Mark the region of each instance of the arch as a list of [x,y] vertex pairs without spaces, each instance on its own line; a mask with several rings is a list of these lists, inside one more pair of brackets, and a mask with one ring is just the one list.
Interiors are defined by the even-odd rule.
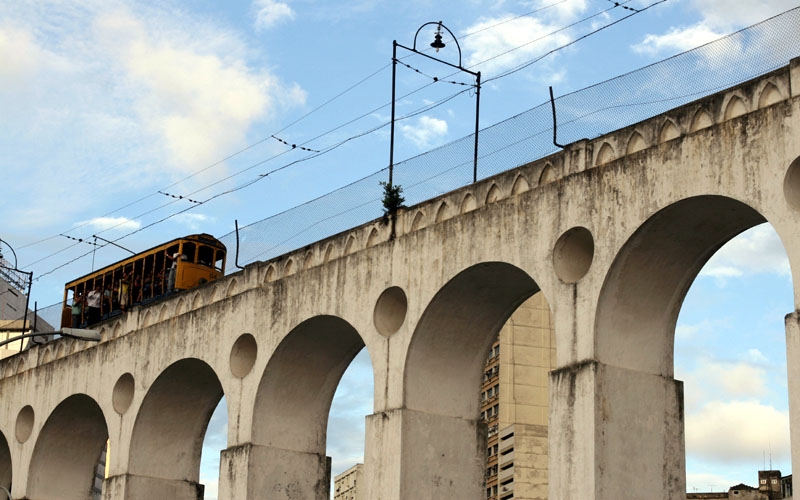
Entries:
[[615,258],[602,286],[595,323],[597,360],[606,364],[672,378],[674,334],[679,311],[689,287],[705,263],[722,245],[741,232],[765,221],[764,217],[752,208],[736,200],[716,195],[705,195],[682,200],[659,211],[642,224],[623,246]]
[[689,130],[690,133],[695,132],[702,129],[707,128],[713,125],[713,121],[711,117],[707,111],[703,108],[699,108],[692,119],[691,124]]
[[444,201],[442,201],[437,211],[435,219],[435,223],[441,222],[450,218],[450,214],[449,205]]
[[663,123],[659,133],[659,142],[665,142],[680,137],[680,131],[678,127],[674,121],[670,118],[666,118]]
[[123,327],[122,322],[117,322],[114,326],[114,327],[111,334],[112,338],[117,338],[121,336]]
[[612,161],[616,158],[616,154],[612,146],[608,142],[604,142],[600,148],[597,155],[595,163],[596,166],[604,164]]
[[218,282],[214,282],[214,283],[213,287],[212,287],[208,297],[208,303],[212,303],[219,299],[220,295],[219,291],[221,286]]
[[226,299],[234,295],[238,292],[239,287],[239,283],[237,279],[236,278],[232,278],[226,289],[225,295]]
[[541,173],[539,177],[539,186],[555,181],[556,177],[554,167],[550,164],[546,164]]
[[303,269],[305,270],[311,268],[314,264],[314,255],[313,250],[310,250],[306,253],[303,264]]
[[28,476],[28,485],[27,498],[56,498],[66,500],[86,500],[93,484],[96,466],[108,439],[108,427],[101,408],[92,398],[84,394],[75,394],[65,399],[55,408],[47,419],[39,434],[32,454]]
[[343,254],[348,255],[354,252],[355,250],[356,243],[356,239],[354,235],[350,234],[351,235],[348,235]]
[[529,184],[526,178],[522,175],[518,175],[515,180],[512,187],[511,191],[512,195],[516,195],[520,194],[529,190]]
[[477,203],[475,198],[471,193],[467,193],[462,200],[460,211],[461,214],[464,214],[474,210],[477,208]]
[[501,194],[500,190],[497,185],[493,183],[488,192],[486,196],[485,204],[489,204],[493,203],[497,201],[501,198]]
[[760,109],[771,105],[784,100],[784,99],[780,91],[774,83],[768,82],[761,91],[758,101],[758,108]]
[[405,406],[410,409],[475,421],[479,412],[479,400],[475,394],[480,385],[489,348],[503,325],[520,304],[540,289],[528,274],[513,265],[500,262],[485,262],[463,270],[440,289],[425,309],[411,339],[404,371],[405,385]]
[[641,133],[635,130],[629,139],[626,150],[626,154],[632,154],[639,151],[646,149],[648,147],[647,143]]
[[364,342],[356,330],[346,320],[333,316],[317,316],[304,321],[294,328],[283,340],[270,358],[258,387],[254,408],[252,440],[253,444],[325,456],[327,421],[331,402],[341,376],[355,356],[364,346]]
[[221,383],[212,368],[203,361],[195,358],[187,358],[171,364],[153,382],[143,400],[135,420],[131,437],[129,463],[129,474],[164,480],[159,482],[188,483],[191,488],[198,483],[203,438],[211,416],[223,395]]
[[295,270],[295,266],[294,259],[290,257],[286,262],[283,269],[283,276],[285,277],[294,274]]
[[366,248],[372,247],[373,246],[377,244],[379,234],[377,228],[373,227],[370,231],[369,235],[368,236],[366,244]]
[[270,264],[267,268],[267,269],[264,276],[264,283],[268,283],[274,280],[275,278],[276,272],[274,264]]
[[333,243],[328,243],[325,250],[323,261],[323,263],[327,263],[331,261],[331,260],[335,258],[335,248]]
[[50,345],[48,344],[44,349],[41,360],[41,364],[45,364],[51,362],[54,358],[54,348]]
[[724,119],[727,120],[740,116],[747,113],[747,107],[743,99],[739,95],[734,94],[729,100],[725,108]]
[[166,321],[169,317],[168,309],[166,304],[165,304],[160,307],[158,317],[158,322],[162,322]]
[[55,359],[57,359],[61,358],[66,355],[67,347],[66,348],[66,343],[62,340],[56,343],[58,344],[56,347]]
[[198,291],[193,294],[194,295],[192,299],[191,308],[192,310],[196,310],[202,307],[203,305],[203,294]]
[[424,215],[423,210],[418,210],[415,214],[412,222],[410,231],[415,231],[420,229],[423,227]]
[[5,488],[10,491],[13,477],[12,474],[12,461],[8,442],[4,434],[0,431],[0,486]]
[[178,316],[187,312],[187,308],[185,296],[184,298],[183,296],[179,298],[175,311],[175,315]]

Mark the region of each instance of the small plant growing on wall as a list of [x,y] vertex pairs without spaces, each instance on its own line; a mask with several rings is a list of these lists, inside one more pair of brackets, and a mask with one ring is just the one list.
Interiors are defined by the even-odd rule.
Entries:
[[384,209],[384,216],[394,216],[396,213],[398,208],[402,207],[402,205],[405,199],[402,195],[402,187],[399,185],[390,184],[383,181],[379,183],[383,187],[384,193],[382,201]]
[[396,224],[396,218],[397,210],[402,207],[405,199],[402,195],[402,186],[391,184],[387,182],[380,182],[384,192],[382,202],[384,209],[383,219],[385,224],[391,221],[392,226],[391,228],[390,239],[392,240],[396,237],[396,232],[395,228]]

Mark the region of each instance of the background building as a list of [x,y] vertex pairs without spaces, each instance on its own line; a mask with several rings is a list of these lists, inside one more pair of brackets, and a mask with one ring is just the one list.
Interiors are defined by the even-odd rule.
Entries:
[[361,481],[363,464],[358,464],[348,469],[335,477],[334,482],[334,500],[362,500],[358,493],[358,485]]
[[537,293],[526,301],[514,312],[500,332],[490,351],[485,367],[481,395],[481,416],[488,426],[486,484],[486,498],[492,500],[522,499],[527,500],[548,499],[548,438],[547,431],[549,410],[548,373],[555,365],[555,340],[548,305],[542,293]]
[[[47,341],[50,337],[45,334],[54,331],[53,327],[28,308],[27,321],[25,315],[27,300],[26,291],[27,283],[20,274],[14,271],[4,259],[0,258],[0,342],[27,333],[41,332],[46,335],[34,337],[35,341],[42,342]],[[29,342],[28,338],[0,347],[0,359],[13,355],[25,348]]]
[[763,470],[758,472],[758,487],[753,487],[743,484],[732,486],[725,492],[697,492],[687,493],[687,500],[735,499],[740,500],[767,500],[788,499],[792,499],[792,475],[782,476],[780,470]]

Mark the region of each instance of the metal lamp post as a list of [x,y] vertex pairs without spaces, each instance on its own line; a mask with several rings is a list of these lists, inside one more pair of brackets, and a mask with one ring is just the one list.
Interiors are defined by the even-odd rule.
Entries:
[[[393,161],[395,126],[396,75],[397,57],[397,48],[399,47],[441,63],[472,75],[476,78],[476,98],[475,131],[473,170],[473,182],[477,181],[477,169],[478,147],[480,92],[481,73],[468,70],[462,66],[462,55],[460,46],[455,36],[450,29],[439,22],[428,22],[419,27],[414,37],[413,47],[408,47],[400,44],[394,39],[393,44],[392,69],[392,91],[391,114],[390,149],[389,180],[389,186],[392,186],[393,178]],[[438,25],[434,41],[429,45],[438,51],[446,46],[442,39],[441,30],[445,29],[450,35],[455,43],[458,50],[458,64],[456,65],[421,52],[416,49],[417,38],[421,30],[428,25]]]
[[[65,337],[88,341],[100,341],[101,338],[99,330],[68,328],[63,328],[62,330],[54,332],[47,332],[48,335],[58,335]],[[41,336],[42,332],[36,333],[23,334],[1,341],[0,342],[0,347],[22,339],[29,338],[36,336]]]

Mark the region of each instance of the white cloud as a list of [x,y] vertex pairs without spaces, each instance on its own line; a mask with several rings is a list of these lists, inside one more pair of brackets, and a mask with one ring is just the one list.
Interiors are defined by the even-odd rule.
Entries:
[[633,46],[633,51],[654,55],[669,52],[682,52],[714,40],[737,29],[751,25],[797,6],[795,0],[753,0],[746,2],[733,2],[729,0],[693,0],[687,4],[700,15],[701,21],[688,26],[673,26],[664,34],[647,34],[643,41]]
[[662,35],[648,34],[641,43],[632,46],[635,52],[653,55],[669,51],[678,52],[683,52],[715,40],[723,36],[723,33],[716,31],[701,23],[696,25],[684,28],[673,28],[668,32]]
[[[64,198],[102,203],[124,192],[129,197],[133,188],[160,187],[214,163],[247,143],[247,134],[255,125],[270,121],[285,108],[305,102],[305,92],[296,84],[284,85],[274,73],[254,66],[260,54],[249,47],[240,33],[209,18],[195,16],[171,3],[130,2],[126,0],[43,0],[39,2],[0,2],[0,104],[6,126],[0,125],[0,146],[35,140],[37,149],[13,150],[5,159],[9,176],[20,178],[19,191],[36,192],[50,220],[75,217],[86,206],[63,206]],[[225,178],[228,173],[223,163],[189,181],[185,190]],[[60,210],[53,210],[46,200],[57,200]]]
[[295,11],[286,3],[274,0],[257,0],[252,4],[256,12],[256,19],[255,24],[257,29],[267,29],[279,23],[295,19]]
[[765,450],[771,449],[773,457],[779,461],[787,461],[789,456],[789,420],[788,413],[755,401],[711,401],[706,404],[699,413],[686,415],[686,444],[687,454],[726,464],[741,463],[757,463]]
[[[540,18],[526,17],[510,20],[513,16],[509,15],[486,18],[466,29],[465,33],[475,33],[464,39],[463,46],[467,55],[464,63],[465,67],[472,67],[488,75],[493,75],[543,54],[570,41],[571,37],[566,31],[553,34],[558,28],[556,23],[551,24]],[[566,11],[559,14],[566,17]]]
[[133,220],[123,217],[98,217],[90,220],[79,222],[77,226],[87,225],[97,230],[108,230],[113,229],[129,231],[137,229],[141,227],[141,223],[139,221]]
[[404,137],[412,142],[420,149],[430,148],[437,140],[446,137],[448,129],[447,121],[425,115],[423,115],[417,120],[416,124],[412,125],[405,124],[401,125],[400,129]]
[[731,278],[763,273],[767,273],[785,276],[790,276],[790,269],[788,259],[781,241],[770,224],[762,224],[743,233],[733,239],[721,248],[708,262],[701,271],[700,275],[722,278]]
[[700,407],[709,399],[713,398],[717,399],[760,398],[768,395],[767,372],[760,362],[754,363],[748,359],[741,361],[721,361],[705,357],[700,357],[694,369],[688,372],[676,374],[676,377],[683,379],[685,383],[686,403],[687,411],[690,412]]
[[173,221],[186,226],[193,231],[199,231],[203,226],[207,222],[211,219],[203,214],[188,212],[184,212],[173,217]]
[[212,51],[206,42],[194,43],[183,33],[158,32],[143,20],[125,10],[116,13],[100,15],[94,23],[97,35],[103,45],[110,48],[110,55],[121,64],[119,76],[130,89],[132,102],[144,126],[160,140],[173,166],[185,172],[194,171],[217,160],[243,140],[246,131],[252,123],[272,111],[273,101],[271,94],[275,89],[273,78],[268,75],[254,73],[240,61]]

